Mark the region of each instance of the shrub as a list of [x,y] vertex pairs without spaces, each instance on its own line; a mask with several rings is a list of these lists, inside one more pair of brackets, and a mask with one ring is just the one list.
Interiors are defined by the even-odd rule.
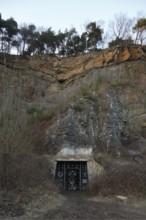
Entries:
[[51,112],[44,111],[44,110],[37,107],[34,107],[27,109],[27,113],[31,116],[30,119],[31,123],[34,123],[40,121],[50,120],[55,116],[55,112],[51,111]]
[[97,95],[94,93],[92,93],[90,92],[87,97],[88,99],[94,102],[97,100]]
[[80,88],[80,92],[81,96],[85,97],[88,96],[89,92],[89,86],[83,86]]
[[1,169],[0,172],[0,187],[2,187],[8,189],[13,189],[17,188],[18,189],[22,189],[32,187],[36,187],[47,183],[49,190],[49,187],[53,187],[54,185],[54,179],[48,167],[49,167],[48,161],[47,163],[43,157],[42,157],[31,155],[15,156],[11,157],[7,154],[7,164],[5,167],[5,173],[3,173]]
[[80,112],[84,110],[84,106],[83,103],[77,102],[74,107],[75,109],[76,110]]
[[100,76],[96,79],[95,84],[95,88],[99,89],[99,87],[103,84],[103,80],[104,81],[102,76]]
[[90,194],[93,195],[98,195],[109,196],[113,196],[118,194],[127,196],[129,195],[133,195],[139,197],[141,197],[146,196],[146,169],[145,165],[139,166],[141,165],[127,165],[125,166],[115,168],[117,169],[107,171],[107,172],[93,183],[90,189]]
[[112,86],[110,87],[115,87],[122,86],[126,85],[126,82],[120,79],[121,80],[115,79],[113,80],[112,80],[110,84]]

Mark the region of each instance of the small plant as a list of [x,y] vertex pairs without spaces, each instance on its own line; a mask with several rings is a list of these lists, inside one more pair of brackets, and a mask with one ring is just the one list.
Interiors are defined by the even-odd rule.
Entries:
[[84,97],[93,101],[96,101],[97,97],[97,95],[95,91],[97,90],[96,85],[94,84],[91,84],[87,85],[85,87],[85,85],[80,88],[79,96],[82,97]]
[[74,107],[75,109],[76,110],[80,112],[84,110],[84,106],[83,103],[81,103],[77,102]]
[[38,122],[36,121],[41,121],[50,120],[55,116],[55,112],[51,112],[53,111],[49,112],[45,111],[44,110],[37,107],[33,107],[29,109],[27,109],[27,113],[30,115],[31,115],[30,121],[33,123]]
[[80,88],[80,92],[81,96],[85,97],[88,96],[89,92],[89,88],[87,86],[83,86]]
[[78,97],[77,95],[73,95],[72,98],[73,101],[76,101]]
[[97,94],[90,92],[87,97],[88,99],[95,102],[97,99]]
[[115,79],[116,80],[112,80],[110,85],[113,87],[122,86],[126,83],[125,82],[121,80]]
[[95,87],[98,88],[100,87],[103,82],[103,79],[100,75],[100,78],[99,76],[95,82]]

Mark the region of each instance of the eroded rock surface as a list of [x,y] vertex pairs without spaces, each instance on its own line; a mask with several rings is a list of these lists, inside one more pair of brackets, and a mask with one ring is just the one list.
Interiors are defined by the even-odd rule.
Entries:
[[[6,56],[7,57],[0,56],[0,92],[3,93],[8,87],[17,97],[21,98],[22,108],[26,109],[38,105],[43,110],[48,111],[53,111],[54,116],[50,123],[49,118],[45,123],[45,138],[41,146],[43,150],[45,149],[46,153],[55,155],[67,148],[77,152],[84,149],[88,153],[92,147],[92,156],[96,157],[97,152],[102,150],[111,151],[118,155],[127,154],[129,149],[140,150],[143,155],[146,151],[145,143],[146,139],[145,131],[146,125],[146,61],[144,47],[137,45],[132,45],[134,46],[121,48],[120,47],[108,49],[98,52],[93,52],[71,57],[52,57],[47,55],[34,57]],[[122,151],[123,147],[127,147],[127,151]]]

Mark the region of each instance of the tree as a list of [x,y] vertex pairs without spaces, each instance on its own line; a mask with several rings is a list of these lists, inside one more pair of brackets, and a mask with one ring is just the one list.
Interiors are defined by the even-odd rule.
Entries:
[[143,45],[143,43],[146,38],[146,18],[139,18],[137,22],[133,28],[133,29],[136,33],[136,37],[135,42],[139,41],[141,45],[142,43]]
[[81,43],[81,39],[79,35],[77,34],[74,36],[73,37],[72,41],[73,39],[73,48],[74,54],[78,54],[78,53],[82,52]]
[[44,49],[43,42],[41,42],[40,36],[41,36],[39,32],[37,31],[35,31],[32,36],[32,38],[28,40],[28,48],[26,53],[30,55],[41,54]]
[[109,26],[109,30],[112,40],[113,38],[116,39],[127,39],[130,35],[131,37],[132,29],[132,20],[127,17],[126,14],[120,13],[121,14],[117,14],[114,16],[114,20],[110,21]]
[[24,54],[27,41],[29,34],[28,26],[25,22],[23,25],[22,24],[19,30],[19,31],[21,38],[21,46],[22,44],[21,48],[22,46],[21,50],[21,53]]
[[5,39],[7,43],[7,53],[10,53],[12,44],[13,44],[14,36],[17,35],[18,31],[18,25],[16,21],[12,18],[8,19],[5,21],[6,35]]
[[62,56],[63,55],[64,57],[65,53],[65,47],[64,43],[65,39],[65,34],[63,33],[59,30],[58,34],[56,36],[56,40],[57,46],[58,54]]
[[20,39],[21,43],[20,43],[21,45],[21,53],[23,54],[28,52],[28,49],[29,47],[36,38],[36,26],[33,24],[28,24],[24,23],[23,26],[22,24],[19,30],[19,32],[21,40]]
[[78,34],[77,33],[76,29],[74,28],[72,28],[69,30],[66,29],[65,35],[66,37],[65,41],[66,39],[66,51],[67,55],[74,54],[75,54],[75,45],[77,42],[77,38],[76,38]]
[[45,53],[50,54],[54,54],[56,49],[57,41],[57,39],[55,33],[50,26],[47,31],[43,31],[40,36],[39,40],[42,46],[42,52]]
[[97,25],[96,22],[89,22],[91,23],[87,24],[86,29],[86,35],[87,33],[86,37],[88,38],[88,48],[91,50],[96,50],[97,48],[97,43],[102,40],[102,37],[103,31],[100,27],[100,26]]
[[14,36],[17,35],[18,31],[18,26],[16,21],[12,18],[6,19],[8,20],[3,20],[0,14],[0,33],[1,47],[1,51],[3,52],[10,53],[12,44],[13,44]]
[[21,73],[19,76],[19,80],[18,86],[14,86],[14,76],[10,77],[6,77],[6,72],[9,74],[9,70],[7,68],[5,72],[1,70],[0,79],[0,136],[0,165],[1,163],[0,171],[0,186],[6,187],[10,183],[13,176],[13,168],[11,163],[14,157],[22,156],[31,154],[35,148],[37,141],[35,140],[39,137],[38,133],[36,136],[37,130],[34,125],[33,128],[29,125],[25,110],[22,106],[22,99],[21,95],[23,91],[22,90],[23,87],[21,83],[22,82]]
[[63,34],[60,30],[56,36],[57,40],[57,44],[58,50],[59,55],[68,55],[77,53],[78,49],[77,50],[77,46],[80,40],[79,40],[80,38],[75,28],[71,28],[70,30],[66,29],[65,30]]
[[2,17],[0,13],[0,36],[1,46],[0,50],[3,51],[3,46],[4,48],[3,41],[4,29],[5,25],[4,24],[4,19],[3,21]]
[[81,40],[80,47],[82,52],[87,52],[88,50],[88,36],[87,32],[83,32],[81,35]]

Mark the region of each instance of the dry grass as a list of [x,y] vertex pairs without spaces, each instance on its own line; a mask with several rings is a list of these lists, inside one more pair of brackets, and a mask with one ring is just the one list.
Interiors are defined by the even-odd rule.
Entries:
[[112,169],[108,170],[105,174],[95,181],[90,188],[90,194],[93,195],[111,196],[120,195],[129,196],[131,195],[139,198],[144,197],[146,197],[146,166],[144,165],[138,165],[130,164],[132,165],[118,166],[113,168],[115,169]]
[[[46,206],[51,206],[52,202],[52,199],[56,197],[59,191],[58,187],[55,183],[54,178],[51,173],[48,162],[44,157],[32,156],[23,156],[19,157],[7,158],[7,165],[5,174],[2,172],[0,172],[0,195],[1,211],[5,210],[4,215],[8,215],[13,216],[18,215],[18,210],[21,215],[25,213],[32,216],[41,210],[43,211]],[[5,208],[5,203],[7,207]],[[7,206],[9,203],[9,207]]]
[[[40,186],[48,184],[47,185],[48,189],[52,190],[52,187],[55,186],[54,183],[54,179],[48,167],[48,162],[44,160],[44,158],[43,157],[35,156],[19,156],[11,157],[7,155],[7,158],[5,155],[5,163],[3,168],[0,173],[0,179],[1,187],[9,190],[16,189],[23,189],[27,188]],[[5,168],[5,173],[3,172],[4,170]]]

